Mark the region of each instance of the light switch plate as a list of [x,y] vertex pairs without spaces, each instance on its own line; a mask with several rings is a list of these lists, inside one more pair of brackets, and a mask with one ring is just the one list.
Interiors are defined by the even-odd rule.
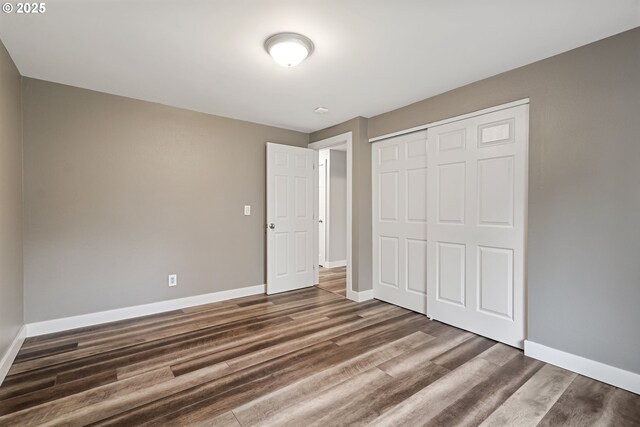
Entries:
[[251,206],[249,205],[245,205],[244,208],[244,215],[247,216],[251,215]]

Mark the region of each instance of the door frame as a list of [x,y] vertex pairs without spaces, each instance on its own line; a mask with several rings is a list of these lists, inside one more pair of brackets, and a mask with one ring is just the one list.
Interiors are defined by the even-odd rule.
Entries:
[[[346,227],[347,231],[346,242],[346,298],[358,302],[357,293],[353,290],[352,275],[353,246],[352,248],[353,224],[353,144],[352,131],[348,132],[308,144],[308,148],[318,151],[321,149],[329,148],[340,145],[346,144],[347,150],[346,166],[347,172],[347,216]],[[314,173],[314,202],[315,218],[319,217],[319,210],[318,173]],[[319,232],[318,227],[314,227],[314,259],[319,260]],[[316,268],[315,272],[314,283],[319,284],[319,268]]]
[[[324,255],[322,265],[325,266],[328,251],[327,249],[329,245],[328,239],[328,235],[327,230],[329,226],[328,223],[327,213],[329,210],[328,202],[329,204],[328,173],[328,167],[327,159],[324,159],[324,164],[321,162],[319,150],[318,153],[318,161],[317,159],[318,173],[316,174],[318,177],[318,185],[321,180],[320,174],[321,166],[324,166],[324,194],[325,198],[324,209],[324,218],[323,222],[324,228]],[[320,209],[318,209],[318,222],[320,218]],[[319,231],[318,234],[319,244],[321,240]],[[320,264],[320,257],[318,257],[318,264]],[[320,200],[319,193],[318,194],[318,201]],[[314,278],[315,281],[315,275]]]

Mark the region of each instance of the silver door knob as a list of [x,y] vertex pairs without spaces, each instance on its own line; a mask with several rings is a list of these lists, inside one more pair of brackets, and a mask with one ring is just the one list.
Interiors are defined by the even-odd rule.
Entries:
[[275,225],[274,223],[270,223],[268,227],[270,228],[268,229],[275,229]]
[[323,223],[323,220],[321,219],[320,218],[319,223]]

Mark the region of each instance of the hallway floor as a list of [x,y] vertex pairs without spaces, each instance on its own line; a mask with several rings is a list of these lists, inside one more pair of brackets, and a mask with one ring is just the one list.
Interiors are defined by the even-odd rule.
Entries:
[[320,267],[319,276],[320,282],[317,286],[322,289],[332,292],[341,296],[346,297],[346,267],[328,268]]

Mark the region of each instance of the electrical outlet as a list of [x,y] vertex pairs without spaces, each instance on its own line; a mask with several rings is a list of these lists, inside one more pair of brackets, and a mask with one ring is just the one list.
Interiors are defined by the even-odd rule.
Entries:
[[177,274],[172,274],[168,276],[168,286],[170,287],[177,286]]
[[247,216],[251,215],[251,206],[249,205],[245,205],[244,208],[244,215]]

